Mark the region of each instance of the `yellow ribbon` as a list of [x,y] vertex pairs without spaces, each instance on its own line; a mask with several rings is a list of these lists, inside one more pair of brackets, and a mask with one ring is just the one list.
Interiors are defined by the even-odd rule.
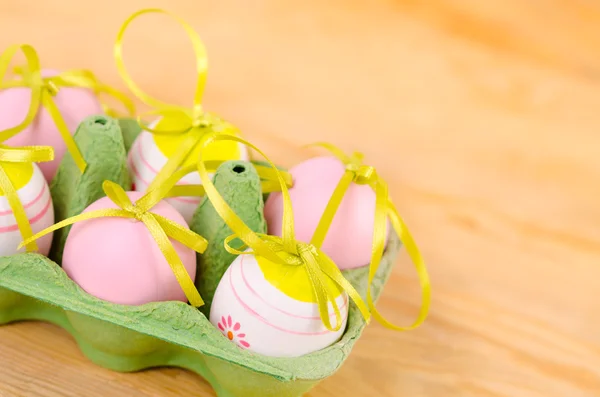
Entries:
[[[33,234],[31,226],[25,210],[20,200],[16,190],[2,164],[11,163],[29,163],[51,161],[54,157],[54,152],[52,148],[48,146],[30,146],[13,148],[0,144],[0,189],[6,196],[21,235],[24,240],[30,238]],[[38,250],[37,244],[33,241],[26,245],[26,251],[31,252]]]
[[[252,164],[261,179],[261,189],[262,193],[269,193],[281,191],[281,186],[277,178],[277,174],[272,168],[257,164]],[[205,196],[205,190],[202,184],[187,184],[185,185],[178,185],[172,186],[165,197],[201,197]],[[196,170],[198,165],[192,164],[181,168],[174,173],[170,179],[174,181],[178,181],[186,175]],[[207,170],[215,171],[224,161],[205,161],[204,165]],[[282,171],[278,171],[284,179],[285,185],[289,188],[294,184],[290,173]]]
[[[202,98],[206,84],[208,64],[205,46],[199,36],[190,25],[181,18],[171,13],[161,9],[145,9],[134,13],[124,22],[117,36],[114,51],[114,55],[118,72],[127,86],[140,101],[154,109],[144,115],[155,115],[167,119],[178,120],[178,129],[152,128],[142,122],[143,115],[138,117],[138,123],[142,129],[157,135],[185,136],[174,153],[149,185],[147,190],[152,190],[160,186],[176,172],[182,177],[193,171],[195,166],[185,168],[187,173],[179,172],[181,167],[199,144],[202,137],[209,133],[218,133],[228,135],[236,135],[238,131],[236,127],[213,114],[204,111],[202,105]],[[147,94],[133,81],[126,69],[123,58],[123,42],[125,33],[130,24],[140,16],[153,13],[163,14],[171,17],[183,28],[190,38],[196,58],[196,68],[197,78],[192,107],[179,106],[166,103]],[[256,167],[262,181],[262,188],[264,193],[279,191],[279,185],[269,167]],[[201,185],[188,185],[184,186],[174,186],[168,196],[203,196],[204,190]],[[284,172],[287,186],[292,186],[291,176]],[[210,170],[214,171],[223,161],[209,163],[213,166]]]
[[[41,105],[48,111],[66,145],[67,149],[72,156],[77,166],[82,173],[85,169],[86,163],[73,138],[53,98],[62,87],[74,87],[90,89],[97,94],[106,93],[113,96],[124,104],[129,111],[133,111],[133,104],[124,94],[113,88],[99,82],[91,72],[83,70],[68,71],[52,77],[42,77],[40,61],[37,53],[33,47],[26,44],[10,46],[5,52],[0,55],[0,89],[19,87],[27,87],[31,89],[31,102],[26,117],[19,125],[0,132],[0,142],[3,142],[21,132],[34,121]],[[16,68],[16,72],[23,78],[19,80],[4,81],[13,57],[20,51],[24,54],[27,64],[26,68]]]
[[[294,234],[294,224],[290,198],[285,179],[283,175],[261,150],[250,143],[238,137],[213,133],[203,136],[199,143],[200,149],[197,167],[206,196],[210,199],[216,211],[234,233],[225,242],[226,249],[232,254],[254,254],[282,266],[304,266],[312,286],[317,302],[321,318],[325,327],[331,331],[336,331],[341,328],[343,321],[336,299],[340,293],[328,285],[330,279],[337,288],[345,291],[354,302],[366,321],[370,321],[370,316],[367,306],[354,288],[343,276],[339,269],[328,256],[312,244],[303,243],[296,240]],[[225,140],[235,141],[246,145],[256,151],[264,157],[273,170],[281,189],[284,207],[283,216],[283,230],[282,237],[270,236],[255,233],[242,221],[221,196],[212,182],[205,164],[202,160],[203,152],[211,143]],[[243,252],[230,247],[229,243],[235,238],[239,238],[247,247],[251,248],[252,252]],[[332,306],[336,319],[335,324],[331,324],[328,308],[328,303]]]
[[148,192],[133,204],[123,189],[116,183],[104,180],[103,189],[107,195],[120,209],[101,209],[80,214],[64,220],[32,236],[21,243],[20,247],[30,243],[49,233],[66,226],[82,221],[105,217],[113,217],[132,218],[144,223],[150,233],[165,257],[175,276],[191,305],[201,307],[204,303],[190,276],[181,261],[169,239],[170,237],[197,252],[202,253],[206,250],[207,242],[204,238],[181,225],[157,214],[149,211],[163,198],[170,187],[175,181],[165,184],[166,188],[162,187]]
[[[222,120],[215,115],[204,111],[202,105],[202,98],[205,86],[208,63],[205,47],[198,35],[189,24],[179,17],[161,9],[144,9],[133,14],[125,21],[118,33],[114,49],[114,54],[117,68],[126,85],[140,101],[154,109],[146,114],[158,116],[167,119],[176,119],[181,127],[176,129],[153,129],[141,122],[142,116],[138,117],[138,122],[143,129],[153,134],[172,135],[185,135],[185,138],[149,186],[147,190],[152,190],[163,183],[180,167],[198,144],[201,137],[208,132],[217,132],[225,134],[233,134],[236,130],[234,126]],[[168,104],[154,98],[142,91],[129,75],[125,67],[122,54],[122,44],[124,35],[131,22],[140,16],[152,13],[164,14],[173,18],[187,33],[192,43],[196,58],[196,65],[197,79],[192,108]]]
[[[429,311],[431,290],[429,278],[425,263],[415,242],[406,225],[389,197],[387,184],[377,173],[375,168],[362,164],[363,155],[358,153],[348,156],[335,146],[327,143],[318,143],[313,145],[322,147],[328,150],[336,157],[345,164],[346,170],[333,193],[311,240],[312,245],[320,247],[335,216],[337,210],[343,199],[345,194],[351,183],[370,186],[376,194],[375,215],[373,241],[367,292],[367,304],[372,315],[383,325],[387,328],[401,331],[414,329],[423,323]],[[371,293],[371,286],[380,264],[386,243],[387,219],[389,218],[393,228],[406,248],[408,254],[415,266],[422,291],[422,305],[418,317],[412,325],[405,327],[400,327],[391,323],[382,316],[375,307]]]
[[[115,118],[132,117],[136,114],[135,105],[131,99],[123,92],[100,81],[94,73],[88,70],[73,70],[64,72],[60,76],[66,77],[70,84],[69,87],[78,87],[91,88],[99,100],[104,113],[109,116]],[[112,97],[122,104],[126,111],[125,113],[119,112],[99,99],[104,94]],[[28,69],[18,66],[13,68],[14,73],[21,76],[26,82],[28,78]],[[19,87],[23,86],[23,82],[13,82],[5,82],[0,88]],[[89,87],[86,85],[92,85]]]

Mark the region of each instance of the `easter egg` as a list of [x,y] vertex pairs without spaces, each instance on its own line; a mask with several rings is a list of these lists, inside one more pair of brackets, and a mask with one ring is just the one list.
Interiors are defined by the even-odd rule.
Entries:
[[[321,248],[336,264],[341,270],[369,265],[372,247],[376,197],[371,187],[352,183],[347,190],[334,218]],[[331,197],[345,170],[344,163],[333,157],[316,157],[305,161],[290,169],[294,184],[289,190],[294,216],[296,237],[299,241],[310,242]],[[264,212],[269,234],[281,236],[282,226],[283,203],[281,193],[271,193],[265,204]]]
[[[162,252],[143,222],[131,218],[111,217],[104,217],[74,223],[65,244],[62,267],[70,278],[91,295],[110,302],[127,305],[137,305],[158,301],[187,301],[186,297]],[[180,243],[171,239],[174,248],[192,280],[196,277],[196,256],[194,251]],[[181,215],[168,203],[161,201],[150,210],[154,213],[163,216],[181,225],[188,226]],[[110,208],[119,208],[109,198],[103,197],[86,208],[83,213],[96,210]],[[132,203],[144,194],[137,192],[126,192]]]
[[[6,140],[6,144],[14,146],[46,145],[53,147],[55,157],[53,161],[41,163],[39,166],[47,181],[51,181],[55,174],[62,158],[66,151],[66,146],[50,114],[44,107],[40,106],[36,117],[31,124],[10,139]],[[72,135],[76,130],[81,121],[88,116],[103,113],[102,108],[93,92],[88,89],[72,87],[59,87],[57,94],[52,97]],[[0,131],[16,126],[22,122],[25,118],[31,102],[31,89],[24,87],[4,89],[0,91]],[[46,70],[41,73],[43,77],[54,77],[59,72]]]
[[[52,200],[46,180],[37,165],[30,163],[3,163],[2,167],[7,174],[15,189],[24,209],[34,234],[54,224],[54,213]],[[26,252],[24,247],[17,251],[18,246],[23,240],[12,209],[4,192],[0,192],[0,256],[11,255],[20,252]],[[52,232],[35,241],[40,253],[48,256],[52,240]]]
[[[131,173],[133,177],[134,190],[144,192],[177,149],[186,137],[184,134],[180,135],[152,134],[146,131],[142,131],[135,140],[129,153],[128,162]],[[247,161],[249,157],[247,148],[243,145],[233,141],[220,141],[212,144],[203,152],[203,161],[228,160],[242,160]],[[192,217],[202,198],[198,197],[172,197],[165,199],[179,211],[187,222],[191,221]],[[190,184],[202,184],[198,172],[193,172],[183,177],[177,184],[181,185]],[[177,128],[176,121],[174,126],[166,119],[158,119],[148,127],[153,128]],[[192,152],[182,166],[186,166],[197,162],[200,147],[198,146]]]
[[[269,261],[262,257],[246,254],[237,257],[222,277],[215,293],[210,313],[210,321],[227,338],[241,347],[266,356],[279,357],[296,357],[320,350],[338,341],[345,330],[348,312],[348,297],[346,293],[332,286],[339,294],[336,299],[343,321],[341,328],[337,331],[330,331],[324,325],[320,317],[317,303],[304,266],[283,266]],[[333,310],[330,305],[330,322],[335,327],[336,318]]]

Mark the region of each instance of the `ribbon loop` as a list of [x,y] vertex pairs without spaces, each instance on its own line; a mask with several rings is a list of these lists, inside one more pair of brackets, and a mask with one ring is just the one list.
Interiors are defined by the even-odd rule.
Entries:
[[[49,113],[66,145],[67,149],[72,156],[81,173],[85,170],[86,164],[54,99],[62,87],[76,87],[90,89],[96,93],[105,92],[122,101],[128,109],[132,109],[133,105],[123,94],[116,90],[100,83],[91,72],[84,70],[65,72],[55,76],[42,78],[39,56],[32,46],[24,44],[11,46],[0,55],[0,89],[19,87],[30,87],[31,97],[29,108],[23,121],[16,126],[0,132],[0,142],[3,142],[24,130],[33,123],[38,114],[40,107],[43,106]],[[6,81],[6,74],[14,56],[20,51],[25,56],[26,66],[16,67],[15,72],[21,79]]]
[[[148,187],[148,190],[155,189],[169,179],[173,173],[183,166],[197,147],[201,138],[208,133],[236,134],[238,130],[218,117],[204,110],[202,103],[202,99],[206,83],[208,64],[206,50],[202,41],[199,36],[190,25],[181,18],[162,9],[150,8],[133,13],[123,24],[117,36],[114,48],[114,57],[119,74],[128,87],[141,102],[154,109],[150,112],[159,118],[158,125],[151,128],[143,123],[139,117],[138,122],[143,130],[155,135],[156,140],[159,135],[166,136],[184,135],[177,143],[177,147],[167,156],[168,160],[155,177]],[[186,32],[192,44],[196,59],[196,84],[195,91],[191,106],[178,106],[169,104],[150,96],[141,90],[128,73],[123,60],[123,42],[125,33],[132,22],[141,16],[154,13],[166,15],[175,20]]]
[[[345,164],[346,170],[333,193],[313,236],[312,242],[318,247],[322,244],[329,228],[348,188],[352,182],[361,185],[369,185],[373,190],[376,196],[374,229],[367,290],[367,304],[372,315],[387,328],[401,331],[414,329],[425,321],[430,305],[430,283],[425,263],[415,242],[390,199],[386,182],[379,177],[374,167],[362,164],[363,154],[355,153],[349,157],[333,145],[325,143],[318,143],[311,146],[324,147]],[[412,325],[405,327],[396,326],[384,318],[377,310],[371,292],[371,287],[377,273],[384,252],[388,219],[404,245],[417,271],[422,292],[422,303],[418,317]]]

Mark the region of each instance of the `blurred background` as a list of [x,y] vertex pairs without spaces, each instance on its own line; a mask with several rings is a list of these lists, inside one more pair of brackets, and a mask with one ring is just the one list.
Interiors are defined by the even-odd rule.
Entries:
[[[424,326],[412,332],[394,333],[373,322],[341,370],[308,394],[312,397],[339,396],[591,397],[600,395],[600,85],[600,2],[585,0],[332,0],[328,1],[224,0],[117,1],[89,2],[74,0],[0,1],[0,49],[17,42],[31,43],[39,51],[43,67],[59,69],[90,68],[108,83],[124,89],[111,57],[115,36],[124,19],[138,9],[153,6],[167,8],[188,20],[202,37],[209,51],[209,74],[204,106],[240,127],[245,136],[286,167],[312,155],[300,145],[326,139],[348,151],[362,150],[391,186],[392,197],[420,245],[430,268],[433,288],[432,313]],[[213,396],[207,382],[176,368],[121,375],[94,366],[85,359],[65,332],[47,324],[18,324],[0,328],[0,396]],[[190,105],[194,86],[194,59],[189,41],[181,29],[165,17],[150,16],[135,23],[125,40],[125,61],[136,83],[163,101]],[[420,305],[417,279],[407,257],[403,255],[378,306],[394,323],[411,323]]]

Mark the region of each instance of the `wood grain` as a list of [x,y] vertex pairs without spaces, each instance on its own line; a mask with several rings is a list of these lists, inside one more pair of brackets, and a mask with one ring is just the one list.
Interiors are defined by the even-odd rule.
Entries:
[[[155,5],[169,8],[190,20],[206,42],[210,56],[210,73],[205,105],[240,126],[247,136],[283,164],[291,165],[309,155],[298,146],[324,138],[349,150],[362,149],[391,185],[394,199],[420,244],[430,267],[434,290],[432,313],[425,326],[411,333],[393,333],[376,324],[370,326],[344,367],[309,394],[313,397],[339,396],[590,397],[600,394],[600,122],[600,3],[587,0],[350,0],[286,2],[271,0],[171,1],[105,0],[101,4],[71,0],[26,2],[7,0],[0,1],[0,48],[17,41],[36,45],[45,66],[59,68],[90,67],[106,80],[123,88],[115,70],[110,49],[119,25],[133,10]],[[174,369],[120,375],[91,365],[79,352],[70,337],[54,326],[28,323],[0,327],[0,396],[212,396],[211,388],[199,377]],[[188,41],[169,21],[140,22],[126,39],[126,61],[139,84],[168,102],[187,103],[193,84],[193,64]],[[379,306],[395,322],[409,322],[419,305],[416,279],[406,258],[402,258]]]

